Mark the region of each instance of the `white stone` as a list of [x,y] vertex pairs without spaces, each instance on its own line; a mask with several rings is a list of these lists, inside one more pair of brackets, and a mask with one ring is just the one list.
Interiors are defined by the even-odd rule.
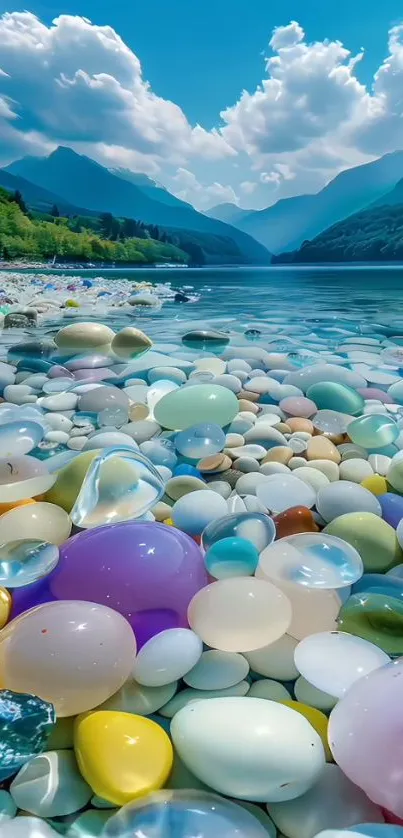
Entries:
[[353,482],[360,483],[365,479],[373,475],[374,473],[373,468],[367,460],[356,458],[352,458],[341,462],[339,466],[340,479]]
[[72,410],[77,406],[78,396],[76,393],[68,392],[63,393],[58,393],[53,395],[42,397],[38,400],[38,404],[43,408],[50,411]]

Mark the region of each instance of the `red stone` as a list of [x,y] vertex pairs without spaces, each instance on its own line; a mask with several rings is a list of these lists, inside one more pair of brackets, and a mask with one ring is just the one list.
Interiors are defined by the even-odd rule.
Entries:
[[273,520],[276,526],[276,539],[304,532],[318,532],[319,528],[315,522],[311,511],[307,508],[303,506],[296,506],[274,516]]

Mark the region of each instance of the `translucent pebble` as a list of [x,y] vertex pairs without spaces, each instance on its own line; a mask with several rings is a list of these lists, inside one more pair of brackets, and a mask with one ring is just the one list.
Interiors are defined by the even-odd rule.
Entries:
[[202,544],[205,552],[214,544],[223,539],[230,538],[236,538],[248,541],[253,544],[259,553],[269,544],[274,540],[276,533],[275,526],[273,520],[268,515],[257,512],[242,512],[229,515],[210,523],[204,530],[202,534]]
[[59,557],[59,550],[55,545],[41,541],[29,539],[22,539],[9,542],[0,546],[0,583],[10,588],[20,587],[36,581],[49,573],[56,567]]
[[124,807],[110,819],[105,828],[104,838],[123,838],[130,835],[134,838],[190,838],[197,835],[197,838],[245,838],[267,838],[267,831],[257,818],[238,804],[206,792],[186,789],[187,790],[160,791],[138,801],[133,802]]
[[399,428],[396,422],[390,416],[375,414],[371,414],[354,419],[348,426],[348,433],[352,441],[368,449],[375,448],[381,448],[387,446],[395,441],[399,435]]
[[0,832],[1,838],[57,838],[58,834],[47,822],[40,818],[27,816],[18,816],[1,825]]
[[318,409],[328,409],[347,414],[354,415],[362,412],[364,405],[364,399],[362,395],[352,388],[340,383],[327,381],[324,381],[313,385],[308,389],[307,393],[308,399],[312,399],[315,403]]
[[98,423],[99,427],[108,426],[112,426],[118,428],[128,422],[129,415],[128,408],[124,405],[118,405],[116,406],[110,406],[105,408],[98,413]]
[[270,583],[251,577],[239,577],[217,581],[207,586],[198,592],[190,602],[188,610],[188,620],[191,627],[201,638],[206,645],[223,651],[236,652],[247,652],[277,640],[287,631],[291,620],[291,607],[288,599],[280,590]]
[[282,512],[292,507],[300,505],[310,508],[314,505],[316,498],[316,493],[314,489],[292,474],[288,475],[269,475],[257,486],[256,493],[257,497],[269,511],[276,513]]
[[311,386],[319,382],[334,382],[343,384],[354,389],[362,388],[366,386],[366,381],[364,377],[344,367],[338,366],[331,364],[320,363],[307,366],[297,371],[290,372],[285,378],[284,383],[291,384],[301,388],[305,394]]
[[11,456],[0,460],[0,503],[9,503],[37,496],[45,492],[51,488],[55,482],[55,476],[51,474],[43,463],[34,456],[24,455],[16,456]]
[[126,410],[128,412],[130,402],[128,397],[123,390],[119,390],[117,387],[100,385],[80,395],[79,404],[80,411],[87,411],[99,413],[107,408],[117,408]]
[[140,444],[140,451],[155,465],[163,465],[171,469],[174,469],[177,463],[177,458],[172,440],[163,438],[161,439],[147,441]]
[[227,505],[225,500],[218,494],[209,490],[197,490],[185,495],[175,502],[172,511],[172,518],[174,525],[183,531],[191,535],[200,535],[208,524],[215,520],[223,517],[227,512]]
[[43,437],[43,429],[41,425],[37,423],[28,421],[28,422],[20,421],[22,422],[11,422],[7,424],[0,424],[0,457],[2,458],[27,454],[36,447]]
[[346,480],[333,483],[319,490],[316,503],[317,509],[323,519],[327,522],[332,521],[347,513],[362,512],[371,513],[380,517],[382,514],[381,506],[377,498],[368,490],[354,482]]
[[361,638],[342,632],[325,632],[308,636],[298,644],[294,654],[296,666],[305,679],[318,689],[340,698],[345,694],[356,680],[390,661],[389,656],[378,647]]
[[17,806],[21,809],[43,818],[69,815],[84,807],[91,797],[92,791],[80,774],[73,751],[67,750],[46,752],[31,759],[20,771],[11,784],[10,791]]
[[[313,838],[320,829],[349,827],[353,823],[368,820],[379,823],[383,823],[383,817],[380,809],[368,799],[364,792],[352,783],[343,773],[337,765],[327,763],[316,784],[297,799],[291,801],[269,804],[267,808],[277,827],[289,838]],[[344,838],[352,838],[351,833],[348,831],[339,833]]]
[[353,417],[337,411],[329,410],[319,410],[312,419],[312,423],[315,429],[323,433],[336,435],[345,433],[351,422]]
[[[183,677],[188,673],[194,670],[202,654],[203,645],[199,637],[189,629],[179,628],[165,630],[151,638],[140,650],[135,661],[132,673],[138,683],[146,686],[157,687],[172,683]],[[242,675],[236,682],[242,680]]]
[[[340,478],[344,481],[350,481],[360,483],[367,478],[373,475],[374,471],[369,461],[363,459],[351,457],[340,464]],[[379,455],[371,455],[374,456],[381,456]]]
[[301,396],[289,396],[281,400],[279,404],[280,407],[286,414],[302,418],[308,418],[317,412],[317,406],[312,399]]
[[138,444],[128,435],[118,431],[106,431],[97,433],[86,441],[83,451],[100,449],[101,448],[123,446],[130,448],[134,450],[138,450]]
[[172,739],[179,756],[192,773],[216,791],[250,801],[275,801],[292,799],[301,795],[317,781],[323,769],[325,759],[322,743],[318,735],[302,715],[279,703],[256,698],[230,697],[195,702],[180,710],[175,716],[171,724]]
[[215,384],[201,384],[195,388],[186,386],[164,396],[158,403],[154,411],[155,418],[164,428],[179,430],[188,428],[198,422],[214,423],[222,427],[227,425],[234,419],[238,412],[238,401],[236,397],[230,390]]
[[242,538],[231,537],[222,539],[214,543],[208,550],[205,556],[205,562],[207,570],[211,576],[217,579],[222,579],[237,576],[253,575],[256,569],[259,559],[259,554],[254,544]]
[[8,689],[37,695],[53,704],[58,716],[70,716],[92,709],[114,693],[125,681],[132,667],[136,649],[134,635],[127,621],[119,614],[106,606],[85,602],[67,600],[40,605],[14,619],[2,630],[0,640],[0,659],[1,682]]
[[290,681],[295,679],[298,675],[294,660],[294,652],[298,642],[288,634],[285,634],[276,641],[256,650],[247,652],[244,655],[250,664],[251,670],[267,678],[272,678],[281,681]]
[[17,541],[22,533],[27,539],[48,542],[53,545],[61,545],[70,535],[72,525],[68,515],[64,510],[53,504],[45,502],[40,502],[16,507],[0,516],[0,544]]
[[310,588],[323,589],[336,589],[350,586],[360,578],[364,571],[362,560],[357,550],[348,543],[337,537],[315,532],[306,532],[285,537],[271,544],[260,554],[259,563],[260,572],[264,575],[269,575],[272,580],[289,582]]
[[216,650],[206,650],[201,656],[193,668],[184,676],[184,680],[187,685],[195,689],[202,690],[216,690],[229,688],[237,684],[248,676],[249,666],[248,662],[244,656],[236,653],[225,652]]

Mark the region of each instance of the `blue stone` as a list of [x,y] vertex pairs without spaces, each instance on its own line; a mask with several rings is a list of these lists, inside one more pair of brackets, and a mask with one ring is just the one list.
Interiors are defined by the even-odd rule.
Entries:
[[196,468],[192,464],[182,463],[176,467],[173,472],[174,476],[179,476],[188,475],[196,477],[199,479],[204,480],[202,473]]
[[12,776],[29,760],[46,749],[48,739],[56,721],[56,715],[53,705],[35,696],[21,693],[16,693],[9,690],[0,690],[0,781]]

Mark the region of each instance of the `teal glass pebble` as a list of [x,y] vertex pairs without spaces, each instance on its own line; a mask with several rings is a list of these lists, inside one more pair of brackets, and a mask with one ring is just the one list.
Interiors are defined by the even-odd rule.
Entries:
[[221,540],[212,545],[205,555],[205,562],[206,568],[209,574],[216,579],[223,579],[238,576],[244,576],[253,575],[258,564],[259,558],[259,552],[253,543],[243,538],[229,537]]
[[254,512],[243,512],[237,513],[227,514],[217,520],[213,520],[206,527],[202,534],[202,546],[206,552],[215,544],[220,541],[230,539],[245,540],[253,545],[259,553],[275,540],[276,532],[276,528],[273,519],[264,513]]
[[348,426],[348,435],[353,442],[367,449],[381,449],[389,445],[395,441],[399,435],[400,430],[396,422],[390,416],[382,414],[369,414],[360,417],[352,421]]
[[59,551],[57,546],[37,539],[21,539],[8,542],[0,546],[0,584],[12,589],[33,583],[50,573],[57,565],[59,558]]
[[193,385],[186,385],[167,394],[156,404],[154,411],[154,418],[164,429],[182,430],[200,422],[207,422],[217,424],[221,427],[228,425],[239,412],[239,403],[234,393],[227,388],[210,383]]
[[187,458],[197,460],[217,453],[222,451],[225,445],[225,435],[222,429],[219,425],[210,423],[201,423],[190,427],[185,430],[178,433],[175,437],[175,446],[178,453]]
[[17,812],[17,808],[9,792],[4,790],[0,790],[0,826],[6,821],[10,820],[14,818]]
[[313,385],[309,388],[306,395],[310,399],[317,405],[318,409],[328,409],[352,415],[356,415],[361,413],[364,407],[364,398],[357,391],[352,388],[337,382],[325,381]]
[[56,715],[53,705],[36,696],[13,692],[9,690],[0,690],[0,781],[12,776],[19,768],[36,755],[44,751],[50,734],[56,722]]

